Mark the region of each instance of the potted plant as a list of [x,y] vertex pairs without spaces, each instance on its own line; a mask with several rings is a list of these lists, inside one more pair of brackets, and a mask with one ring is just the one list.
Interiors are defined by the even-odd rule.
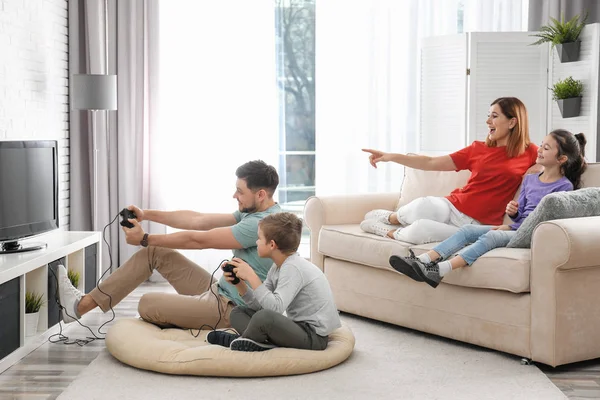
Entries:
[[38,325],[40,308],[44,305],[43,295],[32,292],[27,291],[25,298],[25,312],[26,336],[32,336],[36,334]]
[[77,272],[72,270],[68,270],[68,277],[74,287],[78,288],[78,286],[80,279],[80,274]]
[[579,60],[580,46],[581,41],[578,39],[585,25],[588,16],[587,11],[584,17],[580,22],[580,16],[576,15],[570,21],[564,22],[564,14],[561,13],[561,20],[559,21],[554,18],[550,18],[552,23],[541,27],[540,32],[532,35],[540,39],[532,45],[537,45],[548,42],[551,43],[551,48],[556,47],[561,62],[571,62]]
[[552,91],[553,96],[553,100],[557,101],[561,114],[563,118],[575,117],[579,115],[581,103],[581,96],[583,92],[583,83],[579,80],[575,80],[570,76],[562,80],[557,81],[550,90]]

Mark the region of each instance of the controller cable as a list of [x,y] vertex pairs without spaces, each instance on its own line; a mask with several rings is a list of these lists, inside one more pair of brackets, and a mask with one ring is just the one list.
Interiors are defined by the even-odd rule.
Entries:
[[[218,295],[213,289],[213,280],[215,272],[220,269],[223,263],[230,260],[224,259],[219,263],[217,268],[212,272],[211,277],[209,284],[208,290],[214,295],[217,302],[217,308],[219,313],[219,317],[214,327],[208,324],[204,324],[197,328],[189,328],[190,333],[195,339],[199,336],[204,327],[208,328],[212,331],[216,331],[218,326],[222,319],[224,312],[221,307],[221,303]],[[230,331],[237,332],[233,328],[227,328],[223,331]],[[198,332],[194,334],[193,330],[197,330]]]
[[[54,343],[61,343],[67,345],[76,344],[80,346],[84,346],[96,340],[105,340],[105,337],[96,335],[89,326],[83,324],[79,318],[70,315],[66,309],[60,302],[58,294],[59,288],[59,283],[56,274],[52,268],[50,269],[56,281],[56,285],[55,300],[60,310],[68,316],[74,319],[81,326],[87,329],[92,335],[82,339],[71,339],[63,333],[62,319],[59,319],[59,332],[50,336],[47,342]],[[113,262],[112,259],[112,250],[110,245],[106,239],[106,229],[115,222],[121,213],[121,211],[103,229],[103,240],[108,249],[109,262],[109,266],[97,281],[96,288],[103,294],[109,298],[109,306],[111,314],[111,318],[98,327],[97,332],[101,335],[107,335],[101,330],[104,326],[115,320],[116,315],[112,306],[112,297],[101,289],[100,283],[108,271],[112,269]],[[214,327],[208,324],[203,324],[200,328],[190,328],[190,333],[194,338],[198,337],[202,329],[206,327],[215,332],[222,319],[224,312],[219,297],[212,287],[214,275],[224,262],[230,260],[224,259],[219,263],[217,268],[212,272],[208,290],[214,295],[217,302],[217,308],[219,313],[219,317]],[[153,248],[152,258],[148,250],[148,264],[152,271],[154,271],[153,259],[155,248]],[[224,330],[229,331],[233,330],[231,327]],[[192,332],[195,329],[199,332],[196,333]]]
[[[55,300],[61,312],[65,313],[69,317],[73,318],[79,325],[87,329],[93,335],[87,337],[84,339],[76,339],[70,340],[67,336],[63,334],[63,328],[61,319],[59,319],[59,332],[50,336],[47,342],[54,343],[62,343],[66,345],[76,344],[80,346],[86,345],[96,340],[104,340],[106,337],[99,336],[94,333],[90,327],[81,323],[80,319],[69,314],[64,306],[60,302],[58,292],[59,294],[59,282],[56,274],[52,268],[50,269],[56,281],[56,285]],[[100,282],[106,274],[106,273],[112,269],[113,262],[112,259],[112,250],[110,245],[106,239],[106,229],[113,224],[120,214],[117,214],[113,220],[103,228],[103,240],[106,244],[108,249],[109,262],[109,266],[97,281],[96,286],[100,292],[109,298],[109,307],[112,315],[110,319],[98,327],[97,332],[101,335],[106,335],[106,332],[102,332],[101,329],[106,325],[115,319],[115,313],[112,306],[112,297],[108,294],[102,291],[100,287]]]

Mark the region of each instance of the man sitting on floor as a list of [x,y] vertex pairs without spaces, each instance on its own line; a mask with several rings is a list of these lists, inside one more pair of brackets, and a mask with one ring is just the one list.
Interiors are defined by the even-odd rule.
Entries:
[[[97,307],[107,312],[147,279],[155,269],[175,288],[178,294],[162,293],[148,293],[141,298],[138,308],[140,316],[147,321],[163,327],[195,328],[200,329],[204,326],[215,328],[230,327],[229,315],[234,306],[244,304],[236,288],[222,277],[218,283],[213,281],[210,273],[173,249],[232,249],[234,257],[245,260],[263,281],[272,265],[272,260],[258,257],[256,246],[258,223],[263,217],[281,211],[280,206],[272,199],[279,182],[279,177],[274,167],[259,160],[245,163],[236,170],[236,190],[233,196],[239,203],[239,209],[231,214],[207,214],[184,210],[171,212],[152,210],[142,210],[134,206],[128,207],[136,214],[136,220],[131,219],[134,228],[124,228],[127,244],[144,246],[89,294],[83,294],[71,284],[64,266],[58,266],[58,290],[63,322],[70,323]],[[139,223],[144,220],[152,221],[185,231],[168,234],[145,234]]]

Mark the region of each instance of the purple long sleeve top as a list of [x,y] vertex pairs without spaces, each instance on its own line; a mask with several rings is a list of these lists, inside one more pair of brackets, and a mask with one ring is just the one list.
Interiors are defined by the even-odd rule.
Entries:
[[534,210],[545,195],[556,192],[567,191],[573,190],[573,184],[564,176],[555,182],[545,183],[540,180],[540,174],[530,174],[525,176],[523,183],[521,192],[518,201],[519,205],[517,214],[510,218],[515,222],[509,226],[513,230],[517,230],[518,228],[529,214]]

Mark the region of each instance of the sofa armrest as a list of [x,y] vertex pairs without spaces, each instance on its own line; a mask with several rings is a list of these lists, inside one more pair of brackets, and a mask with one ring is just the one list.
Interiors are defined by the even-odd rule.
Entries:
[[323,261],[324,257],[318,252],[318,241],[321,228],[324,225],[356,224],[362,222],[365,214],[374,209],[385,209],[394,210],[396,206],[400,193],[396,192],[394,193],[360,194],[354,195],[311,197],[307,200],[304,209],[304,220],[311,233],[310,240],[310,253],[311,261],[320,268],[323,269]]
[[576,361],[600,357],[600,343],[597,339],[600,335],[600,302],[597,294],[600,287],[600,217],[588,217],[584,218],[564,219],[545,222],[537,226],[532,236],[531,259],[531,345],[532,359],[554,366]]

